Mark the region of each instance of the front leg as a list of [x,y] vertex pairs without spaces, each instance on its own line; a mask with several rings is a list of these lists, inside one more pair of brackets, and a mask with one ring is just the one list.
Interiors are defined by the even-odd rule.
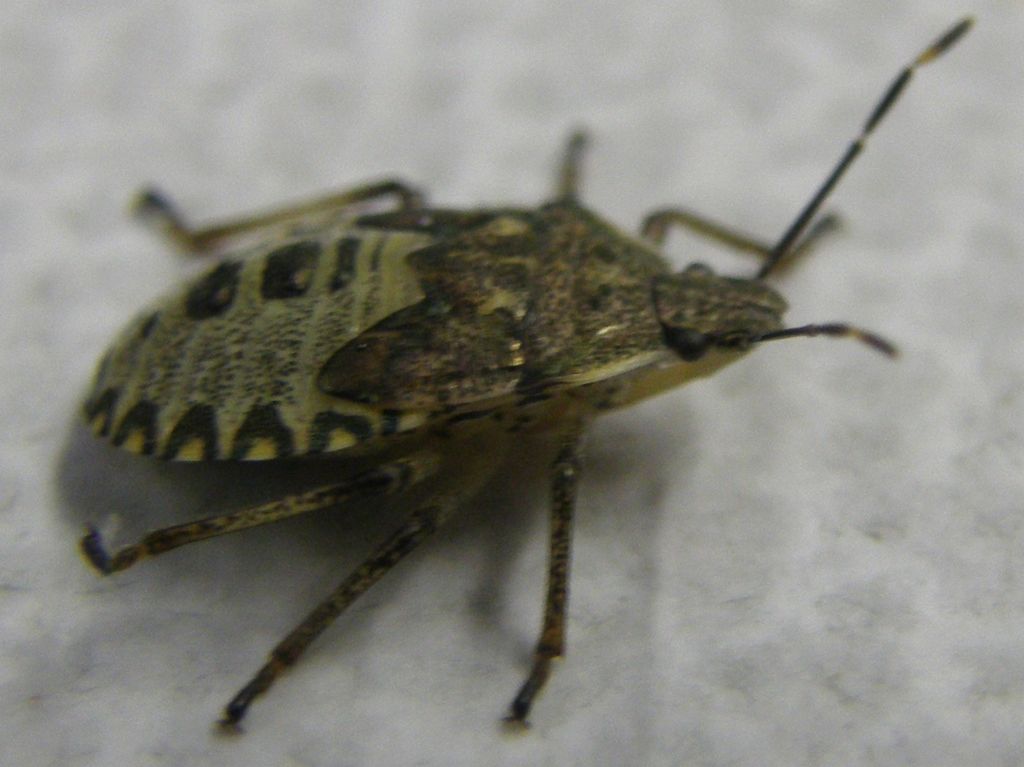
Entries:
[[536,697],[548,679],[552,661],[564,657],[569,573],[571,553],[571,533],[580,465],[582,424],[576,423],[565,435],[552,467],[551,478],[551,510],[547,585],[543,625],[534,653],[533,665],[530,673],[513,700],[506,722],[526,727],[529,712]]
[[[672,208],[656,211],[646,217],[641,229],[644,238],[659,246],[663,244],[671,227],[685,229],[737,251],[749,253],[768,261],[773,258],[773,246],[732,227],[721,224],[697,213],[683,209]],[[820,217],[791,249],[783,256],[786,265],[809,253],[824,237],[837,230],[841,224],[839,216],[833,212]]]

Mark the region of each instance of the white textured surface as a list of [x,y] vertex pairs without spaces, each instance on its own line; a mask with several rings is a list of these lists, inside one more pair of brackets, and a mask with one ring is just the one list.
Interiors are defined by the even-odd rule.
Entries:
[[[0,425],[0,748],[8,765],[433,765],[540,764],[625,765],[1021,765],[1024,712],[1024,228],[1024,122],[1020,98],[1021,5],[998,0],[829,3],[742,2],[612,3],[373,3],[95,2],[14,2],[0,17],[0,312]],[[586,171],[586,200],[626,227],[657,205],[684,204],[770,237],[781,231],[899,66],[965,9],[977,14],[978,26],[948,58],[923,71],[835,198],[848,228],[781,282],[794,323],[842,318],[887,332],[905,352],[894,365],[848,342],[794,341],[767,348],[709,382],[607,418],[593,430],[578,518],[569,655],[538,705],[530,733],[510,738],[496,724],[527,666],[541,603],[544,486],[539,459],[521,461],[457,522],[378,586],[252,712],[244,738],[219,738],[209,722],[277,638],[347,571],[388,523],[371,514],[303,520],[178,552],[104,581],[93,577],[74,551],[84,521],[120,516],[122,536],[244,502],[265,490],[262,473],[162,467],[94,445],[75,425],[79,398],[106,340],[142,303],[193,269],[121,215],[126,198],[142,182],[159,181],[197,218],[225,215],[391,173],[428,187],[436,204],[536,203],[549,191],[552,162],[570,125],[587,124],[595,138]],[[681,264],[696,254],[727,270],[750,270],[743,260],[680,237],[669,248]]]

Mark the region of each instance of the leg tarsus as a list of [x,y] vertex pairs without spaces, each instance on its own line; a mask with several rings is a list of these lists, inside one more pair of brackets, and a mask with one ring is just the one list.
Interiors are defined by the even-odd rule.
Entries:
[[507,724],[519,727],[529,727],[528,716],[535,698],[542,689],[550,676],[553,657],[537,654],[536,653],[531,671],[517,693],[510,706],[509,714],[503,719]]
[[[809,255],[820,245],[821,241],[842,229],[843,223],[842,217],[838,213],[830,212],[823,215],[814,222],[798,242],[785,256],[782,260],[775,262],[772,273],[783,273],[799,260]],[[770,253],[765,255],[770,258]]]
[[166,194],[154,187],[148,187],[139,191],[132,200],[129,207],[130,214],[158,231],[160,235],[171,241],[178,248],[188,252],[198,253],[204,249],[204,245],[195,239],[177,207]]
[[99,532],[95,527],[88,525],[86,529],[86,533],[80,541],[80,550],[92,566],[102,575],[109,575],[128,568],[146,554],[145,547],[138,544],[125,547],[118,550],[112,555],[108,551]]
[[587,134],[582,130],[576,129],[570,135],[560,167],[556,191],[556,200],[564,202],[574,202],[578,200],[581,160],[588,141]]
[[223,716],[218,723],[221,727],[230,730],[240,730],[240,722],[255,698],[267,690],[272,684],[275,678],[285,669],[273,659],[265,664],[249,683],[245,685],[225,707]]

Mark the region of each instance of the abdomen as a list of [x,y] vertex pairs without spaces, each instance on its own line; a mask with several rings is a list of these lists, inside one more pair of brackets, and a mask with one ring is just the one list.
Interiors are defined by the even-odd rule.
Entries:
[[432,240],[424,235],[338,227],[226,259],[182,289],[160,301],[125,328],[101,361],[85,410],[93,431],[127,450],[173,460],[262,459],[340,450],[372,438],[409,430],[424,420],[421,414],[380,411],[323,395],[314,385],[319,368],[334,351],[389,314],[421,300],[422,292],[404,258]]

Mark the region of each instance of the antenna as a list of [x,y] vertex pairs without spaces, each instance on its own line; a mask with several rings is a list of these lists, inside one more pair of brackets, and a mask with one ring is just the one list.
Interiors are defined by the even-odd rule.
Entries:
[[843,323],[827,323],[823,324],[813,324],[767,332],[750,340],[758,342],[797,337],[825,336],[836,337],[845,337],[860,341],[873,349],[890,357],[895,357],[899,354],[895,346],[883,338],[871,332]]
[[833,170],[772,249],[756,276],[763,279],[788,255],[845,172],[863,149],[869,137],[905,89],[917,68],[930,62],[944,53],[966,34],[974,22],[972,17],[965,17],[955,24],[920,54],[900,72],[874,107],[859,134],[851,143]]

